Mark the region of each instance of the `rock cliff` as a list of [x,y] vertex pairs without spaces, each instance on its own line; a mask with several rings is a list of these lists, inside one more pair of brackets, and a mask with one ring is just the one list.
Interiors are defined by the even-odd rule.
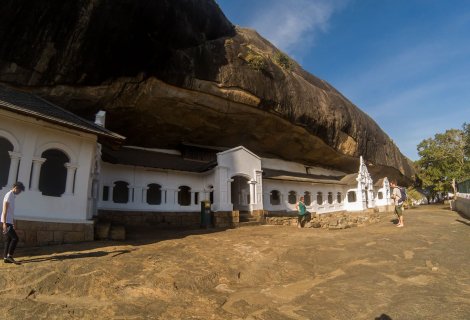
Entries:
[[353,172],[357,171],[359,155],[364,157],[374,175],[394,177],[408,182],[414,172],[410,162],[372,119],[326,82],[312,75],[254,31],[233,26],[213,0],[35,0],[4,0],[0,14],[0,82],[31,91],[90,120],[99,109],[107,110],[107,127],[127,137],[127,144],[146,147],[173,148],[184,142],[197,144],[230,147],[242,145],[262,156],[274,157]]

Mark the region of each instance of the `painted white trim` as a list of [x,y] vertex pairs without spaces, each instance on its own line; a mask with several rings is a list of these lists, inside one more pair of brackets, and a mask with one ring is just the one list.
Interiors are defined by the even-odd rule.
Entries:
[[251,151],[246,148],[242,146],[240,146],[221,152],[217,153],[217,155],[225,155],[227,154],[236,152],[240,150],[243,150],[248,153],[254,157],[259,160],[261,160],[261,158]]
[[92,220],[70,219],[58,219],[46,217],[37,216],[33,217],[29,216],[23,216],[15,215],[15,220],[28,221],[44,222],[57,223],[73,223],[90,224],[94,224],[94,221]]
[[77,163],[77,157],[75,153],[73,152],[71,148],[60,142],[55,141],[53,142],[47,142],[37,147],[35,153],[37,157],[41,157],[43,152],[44,152],[51,149],[55,149],[59,150],[63,152],[67,155],[69,159],[68,163]]
[[0,137],[2,137],[9,141],[13,146],[13,152],[19,153],[20,149],[20,145],[19,141],[14,134],[6,130],[0,129]]

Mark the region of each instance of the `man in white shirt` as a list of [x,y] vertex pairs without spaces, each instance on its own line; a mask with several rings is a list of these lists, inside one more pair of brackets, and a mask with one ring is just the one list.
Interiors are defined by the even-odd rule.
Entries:
[[14,183],[12,188],[5,196],[3,202],[3,206],[1,218],[1,222],[2,224],[5,244],[4,255],[4,263],[17,263],[13,258],[14,251],[18,242],[18,237],[15,231],[14,213],[15,201],[16,196],[25,190],[23,183],[19,182]]

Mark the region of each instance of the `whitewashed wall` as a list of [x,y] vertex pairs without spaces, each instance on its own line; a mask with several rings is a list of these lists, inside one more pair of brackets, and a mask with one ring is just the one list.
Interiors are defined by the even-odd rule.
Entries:
[[[11,170],[8,185],[0,190],[1,199],[11,188],[11,183],[18,180],[25,184],[27,190],[17,197],[15,209],[15,217],[19,219],[45,221],[68,222],[82,222],[87,220],[87,210],[89,191],[89,183],[91,166],[96,144],[96,136],[66,128],[6,111],[0,109],[0,136],[7,139],[13,144],[12,163],[18,163],[17,171]],[[44,196],[40,191],[35,189],[30,178],[34,161],[40,160],[42,152],[50,148],[59,149],[69,157],[69,162],[71,178],[71,192],[60,197]]]
[[[323,213],[346,210],[346,199],[345,186],[333,184],[315,184],[302,182],[286,181],[270,179],[265,179],[263,183],[264,185],[263,201],[264,209],[270,211],[296,211],[295,204],[290,204],[288,200],[289,192],[294,191],[296,192],[296,200],[298,201],[300,197],[305,195],[305,192],[310,192],[311,200],[311,204],[307,206],[308,211],[312,212]],[[271,205],[270,196],[273,190],[278,190],[281,194],[280,205]],[[317,194],[322,191],[322,203],[317,203]],[[332,203],[328,203],[328,193],[331,192],[333,196]],[[341,193],[341,202],[338,202],[337,197],[337,192]]]
[[[215,175],[213,171],[206,173],[195,173],[153,169],[123,165],[116,165],[102,162],[101,166],[100,185],[98,209],[132,211],[152,211],[185,212],[200,211],[200,201],[205,200],[209,200],[210,191],[214,184],[214,179]],[[113,184],[118,181],[123,181],[129,184],[130,195],[128,203],[113,203]],[[145,201],[147,189],[149,184],[157,184],[161,186],[162,194],[162,200],[161,204],[150,204]],[[178,205],[178,191],[181,186],[186,186],[191,188],[191,204],[187,206]],[[109,186],[109,196],[107,201],[103,200],[103,186]],[[198,193],[198,202],[196,203],[196,193]]]

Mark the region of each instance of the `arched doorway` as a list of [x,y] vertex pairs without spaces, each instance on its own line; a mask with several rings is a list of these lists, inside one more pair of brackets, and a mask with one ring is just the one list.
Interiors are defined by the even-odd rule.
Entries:
[[250,211],[250,198],[249,179],[243,176],[234,176],[231,185],[231,198],[233,206],[233,210],[238,211]]

